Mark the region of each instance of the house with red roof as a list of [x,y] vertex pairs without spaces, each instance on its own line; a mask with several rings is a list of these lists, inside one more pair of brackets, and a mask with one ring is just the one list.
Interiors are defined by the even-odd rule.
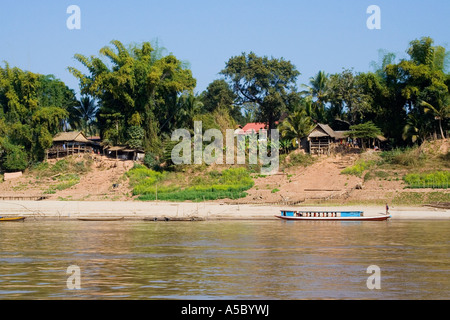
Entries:
[[249,134],[253,132],[258,133],[262,129],[267,129],[267,124],[265,123],[247,123],[242,129],[242,130],[244,133],[245,134]]

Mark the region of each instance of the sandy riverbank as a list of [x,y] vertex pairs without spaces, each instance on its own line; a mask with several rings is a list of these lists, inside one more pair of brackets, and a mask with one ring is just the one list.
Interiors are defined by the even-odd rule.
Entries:
[[[316,207],[299,207],[256,205],[231,205],[215,203],[179,203],[157,202],[117,201],[0,201],[0,216],[25,216],[31,218],[39,218],[69,220],[84,217],[123,217],[128,220],[141,220],[145,218],[162,217],[200,217],[210,220],[240,220],[244,219],[255,220],[264,220],[275,219],[274,215],[278,214],[281,209],[338,211],[339,210],[363,210],[366,216],[376,216],[384,213],[384,207],[366,206]],[[421,207],[390,207],[390,213],[393,219],[441,219],[445,220],[450,219],[450,210]]]

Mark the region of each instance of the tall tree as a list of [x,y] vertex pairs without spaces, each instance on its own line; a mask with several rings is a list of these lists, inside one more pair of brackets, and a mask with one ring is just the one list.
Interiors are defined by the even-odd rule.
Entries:
[[93,127],[95,123],[98,110],[99,109],[94,100],[88,96],[83,96],[80,100],[78,105],[74,108],[78,116],[79,120],[79,128],[89,135],[92,136],[94,133]]
[[233,89],[237,97],[237,103],[241,104],[251,103],[257,105],[257,120],[268,124],[268,129],[275,129],[275,124],[279,119],[289,102],[290,96],[296,92],[295,85],[295,81],[300,74],[292,63],[283,59],[260,57],[251,51],[249,54],[244,53],[239,56],[231,57],[224,68],[221,72],[231,83]]
[[53,135],[62,130],[63,123],[69,116],[65,103],[72,100],[71,91],[59,80],[51,76],[45,76],[16,68],[11,68],[7,62],[4,68],[0,67],[0,167],[9,170],[23,170],[29,163],[42,160],[46,149],[51,146]]
[[306,94],[308,103],[311,109],[311,116],[314,121],[321,123],[328,122],[326,115],[326,110],[327,94],[329,93],[328,89],[329,75],[323,71],[319,71],[316,76],[309,78],[309,85],[303,85],[307,90],[303,91],[302,94]]
[[[411,59],[399,61],[399,63],[386,66],[385,70],[386,78],[386,85],[389,91],[389,99],[391,103],[387,105],[392,111],[391,113],[392,117],[390,121],[401,118],[402,124],[397,125],[397,128],[404,128],[407,133],[414,119],[429,122],[433,122],[432,118],[424,115],[423,101],[437,109],[442,103],[442,98],[447,94],[449,89],[446,83],[447,78],[443,71],[445,66],[445,58],[448,54],[443,47],[433,45],[433,39],[426,37],[412,41],[407,51]],[[433,124],[429,124],[415,125],[415,127],[424,130],[433,130]],[[425,136],[431,134],[431,131],[425,133]]]
[[204,105],[203,112],[212,112],[222,107],[226,108],[234,119],[239,123],[244,124],[244,117],[241,112],[241,106],[235,103],[237,96],[230,87],[230,86],[224,79],[218,79],[220,80],[215,80],[209,84],[207,88],[201,95],[201,99]]
[[445,122],[446,120],[450,118],[450,94],[446,93],[442,98],[438,99],[437,104],[434,106],[424,101],[421,102],[421,104],[424,108],[425,113],[431,113],[438,122],[441,136],[442,140],[446,138],[443,128],[443,121]]
[[[356,124],[357,122],[362,120],[364,114],[367,110],[369,106],[369,98],[363,91],[359,85],[357,76],[354,75],[352,70],[345,69],[340,73],[331,75],[328,86],[328,97],[331,104],[338,106],[337,110],[342,111],[346,110],[346,114],[348,119],[352,124]],[[339,114],[335,115],[339,117]]]
[[307,89],[307,90],[303,92],[310,96],[317,101],[322,104],[326,103],[327,97],[327,88],[329,77],[329,75],[323,71],[319,71],[316,76],[310,78],[309,81],[309,85],[304,85]]
[[311,131],[313,129],[314,125],[307,113],[303,108],[299,108],[288,116],[279,126],[280,134],[283,139],[289,139],[293,147],[300,147],[300,143],[302,138],[306,137]]
[[[196,84],[191,72],[184,64],[171,54],[162,57],[161,51],[154,50],[149,42],[145,42],[141,45],[132,45],[127,48],[119,41],[115,40],[111,42],[114,47],[105,47],[100,50],[100,57],[93,56],[89,58],[79,54],[75,55],[76,59],[89,70],[89,74],[84,74],[75,68],[69,66],[69,71],[79,79],[82,94],[87,94],[98,100],[100,106],[99,113],[99,124],[102,135],[109,140],[125,144],[129,125],[128,121],[137,111],[142,119],[142,127],[145,131],[144,144],[145,149],[157,151],[160,145],[161,126],[172,114],[177,96],[184,92],[192,92]],[[111,67],[104,63],[102,58],[106,58],[110,61]]]

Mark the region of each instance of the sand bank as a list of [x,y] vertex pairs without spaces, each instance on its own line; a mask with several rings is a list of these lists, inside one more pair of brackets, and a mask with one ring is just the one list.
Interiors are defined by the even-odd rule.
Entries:
[[[366,206],[318,207],[297,207],[265,205],[230,205],[218,203],[186,203],[119,201],[0,201],[0,216],[24,216],[32,218],[39,218],[67,220],[76,219],[82,217],[123,217],[127,220],[141,220],[145,218],[160,217],[200,217],[209,220],[241,220],[245,219],[254,220],[272,220],[281,209],[333,211],[348,210],[363,210],[366,216],[375,216],[384,213],[384,207]],[[390,213],[393,219],[421,219],[425,220],[440,219],[445,220],[450,219],[450,210],[438,209],[427,207],[399,207],[391,206]]]

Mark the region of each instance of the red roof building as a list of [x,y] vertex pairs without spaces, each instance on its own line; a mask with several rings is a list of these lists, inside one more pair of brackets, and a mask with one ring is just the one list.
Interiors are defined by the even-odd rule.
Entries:
[[263,123],[247,123],[242,129],[242,130],[244,133],[245,134],[249,134],[253,131],[258,134],[261,129],[265,129],[267,128],[267,124]]

